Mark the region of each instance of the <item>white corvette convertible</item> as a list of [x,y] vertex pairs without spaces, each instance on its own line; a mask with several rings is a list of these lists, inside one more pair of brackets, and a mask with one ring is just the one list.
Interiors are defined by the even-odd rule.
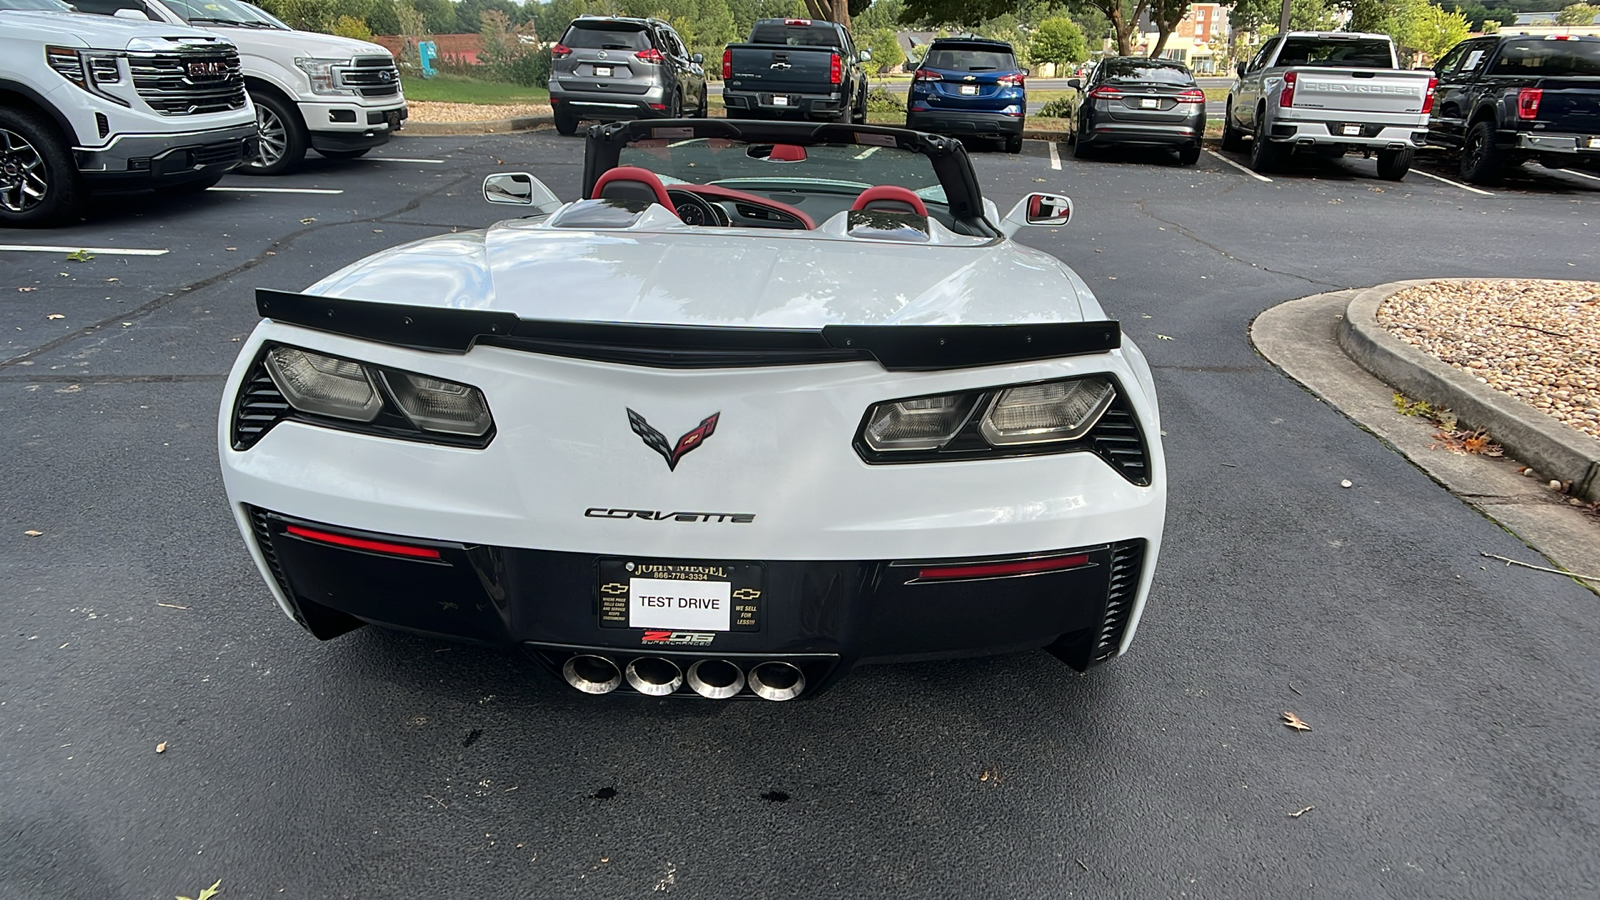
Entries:
[[219,449],[228,497],[250,552],[283,611],[322,640],[369,623],[467,641],[522,647],[584,692],[780,700],[815,695],[860,662],[967,656],[1042,647],[1079,671],[1127,650],[1149,591],[1165,517],[1165,474],[1155,393],[1147,362],[1070,267],[1010,239],[1022,226],[1064,226],[1072,212],[1066,197],[1033,193],[1003,218],[982,196],[963,146],[951,139],[884,127],[691,120],[618,123],[592,128],[585,149],[584,199],[564,204],[530,174],[490,175],[486,199],[527,206],[528,216],[399,246],[350,265],[298,293],[258,291],[261,316],[229,378],[219,420]]

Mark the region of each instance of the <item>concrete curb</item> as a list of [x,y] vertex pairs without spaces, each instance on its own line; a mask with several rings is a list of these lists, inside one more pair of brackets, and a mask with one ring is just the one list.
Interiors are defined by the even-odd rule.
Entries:
[[1600,500],[1600,441],[1565,425],[1527,405],[1426,354],[1389,333],[1376,319],[1377,309],[1388,296],[1404,288],[1452,279],[1426,279],[1389,283],[1362,291],[1349,302],[1337,332],[1338,344],[1350,358],[1373,375],[1409,396],[1452,410],[1464,426],[1486,429],[1509,453],[1550,478],[1572,483],[1571,494],[1589,500]]
[[528,116],[501,119],[461,122],[408,122],[399,134],[403,136],[408,134],[418,136],[439,136],[465,134],[499,134],[533,130],[540,127],[553,126],[554,116]]

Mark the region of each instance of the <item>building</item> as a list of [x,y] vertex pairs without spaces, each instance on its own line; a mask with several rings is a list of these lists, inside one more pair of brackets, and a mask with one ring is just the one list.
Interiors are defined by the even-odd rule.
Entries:
[[[1169,37],[1161,56],[1187,64],[1196,74],[1214,74],[1218,71],[1217,60],[1226,55],[1225,47],[1229,31],[1227,8],[1218,2],[1192,3],[1188,12]],[[1137,54],[1146,55],[1159,43],[1159,31],[1146,12],[1139,21]]]

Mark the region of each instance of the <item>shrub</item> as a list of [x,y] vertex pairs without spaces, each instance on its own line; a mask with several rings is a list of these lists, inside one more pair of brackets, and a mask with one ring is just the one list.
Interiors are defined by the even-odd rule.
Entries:
[[1038,112],[1033,115],[1037,117],[1070,118],[1076,114],[1075,105],[1069,97],[1060,97],[1051,100],[1044,104]]
[[551,70],[551,56],[549,50],[523,40],[524,35],[532,37],[532,25],[526,25],[513,29],[506,14],[496,10],[488,10],[481,15],[482,29],[481,57],[488,79],[528,87],[538,87],[547,85]]
[[339,16],[332,24],[331,30],[333,34],[340,36],[369,42],[372,38],[372,34],[364,20],[350,16]]
[[905,105],[899,96],[884,88],[880,87],[871,89],[867,96],[867,108],[869,112],[905,112]]

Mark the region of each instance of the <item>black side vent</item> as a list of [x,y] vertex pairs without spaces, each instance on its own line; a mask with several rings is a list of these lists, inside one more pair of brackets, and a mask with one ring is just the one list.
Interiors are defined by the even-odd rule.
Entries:
[[1104,619],[1093,653],[1093,661],[1101,662],[1116,654],[1120,646],[1130,618],[1138,589],[1147,542],[1140,538],[1112,545],[1107,603]]
[[271,379],[262,362],[258,359],[240,393],[234,412],[231,439],[233,449],[241,451],[248,449],[256,443],[264,433],[292,412],[291,407]]
[[1145,443],[1136,420],[1120,395],[1088,435],[1094,452],[1132,483],[1142,486],[1149,486],[1151,477]]
[[94,114],[99,137],[104,138],[108,136],[110,132],[110,127],[108,119],[104,114],[98,112]]
[[270,525],[266,511],[253,507],[246,507],[256,540],[256,544],[267,564],[277,584],[285,596],[293,597],[287,578],[280,564],[272,545]]

